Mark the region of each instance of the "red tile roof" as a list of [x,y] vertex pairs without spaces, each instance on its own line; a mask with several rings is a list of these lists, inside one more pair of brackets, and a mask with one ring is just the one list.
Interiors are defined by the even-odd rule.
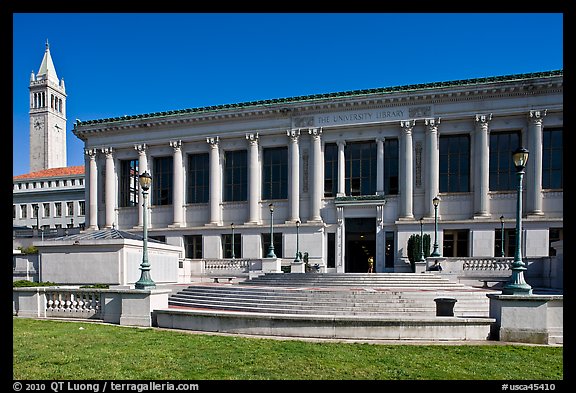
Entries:
[[50,177],[72,176],[75,175],[84,175],[85,169],[83,165],[79,166],[73,166],[56,168],[52,168],[30,173],[16,176],[13,176],[13,180],[30,179]]

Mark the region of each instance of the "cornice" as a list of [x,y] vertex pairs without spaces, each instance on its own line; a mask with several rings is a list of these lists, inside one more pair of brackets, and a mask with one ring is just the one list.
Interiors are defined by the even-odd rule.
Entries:
[[563,91],[563,70],[548,72],[464,80],[351,91],[347,92],[321,94],[280,99],[275,99],[161,112],[85,121],[76,120],[72,131],[79,139],[86,140],[87,135],[95,133],[165,126],[182,126],[198,123],[236,119],[264,119],[272,117],[287,119],[291,116],[317,112],[336,110],[348,110],[360,108],[378,108],[427,103],[438,103],[536,95],[560,93]]

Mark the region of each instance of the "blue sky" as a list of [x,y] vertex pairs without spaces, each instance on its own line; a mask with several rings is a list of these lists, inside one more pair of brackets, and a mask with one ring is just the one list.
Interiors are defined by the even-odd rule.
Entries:
[[38,72],[47,38],[58,77],[65,79],[67,95],[67,165],[84,165],[83,143],[71,133],[75,119],[87,120],[267,99],[483,77],[563,69],[563,13],[407,13],[245,13],[137,13],[133,14],[95,13],[13,13],[13,175],[29,173],[29,80],[31,71]]

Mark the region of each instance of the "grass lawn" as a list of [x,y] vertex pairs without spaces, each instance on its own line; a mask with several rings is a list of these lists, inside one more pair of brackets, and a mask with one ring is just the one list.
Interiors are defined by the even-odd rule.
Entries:
[[418,345],[317,342],[197,334],[151,328],[139,328],[93,323],[13,318],[13,378],[17,380],[31,379],[38,380],[520,380],[563,380],[563,347],[523,345]]

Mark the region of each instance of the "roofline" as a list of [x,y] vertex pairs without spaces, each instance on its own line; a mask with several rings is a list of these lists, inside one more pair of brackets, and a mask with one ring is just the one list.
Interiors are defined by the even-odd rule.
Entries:
[[381,88],[364,89],[330,93],[317,94],[284,98],[280,98],[245,102],[230,104],[225,104],[201,107],[133,115],[127,115],[110,118],[106,118],[83,121],[77,119],[74,125],[73,133],[77,127],[106,123],[158,118],[182,114],[186,114],[214,112],[231,109],[240,109],[252,107],[265,107],[270,105],[289,104],[340,98],[365,96],[375,94],[386,94],[406,92],[411,91],[453,87],[517,81],[540,78],[563,76],[563,69],[557,70],[529,73],[513,74],[499,76],[487,77],[416,84],[405,85]]

